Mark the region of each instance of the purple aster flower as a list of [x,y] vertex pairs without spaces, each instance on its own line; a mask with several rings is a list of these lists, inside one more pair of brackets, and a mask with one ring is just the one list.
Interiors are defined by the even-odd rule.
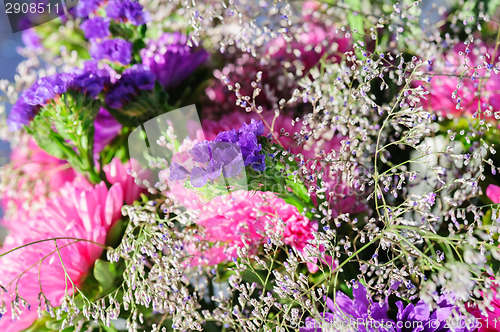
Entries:
[[145,24],[149,19],[149,15],[144,11],[143,6],[136,1],[130,0],[111,0],[108,4],[106,8],[106,13],[108,17],[118,20],[127,21],[131,23],[136,26]]
[[97,154],[117,136],[121,132],[122,127],[118,121],[104,108],[100,108],[94,122],[94,154]]
[[[444,295],[441,295],[437,303],[438,309],[431,311],[428,305],[421,300],[415,304],[410,303],[405,308],[401,300],[395,303],[398,308],[397,319],[395,331],[398,332],[440,332],[451,331],[450,324],[447,324],[446,320],[452,318],[452,313],[454,312],[459,313],[458,307],[449,301],[448,297]],[[468,327],[464,324],[454,324],[458,326],[453,326],[456,332],[467,332],[475,330],[475,326]],[[461,315],[457,317],[456,321],[468,322],[467,317]]]
[[110,19],[103,17],[94,17],[89,19],[88,19],[82,23],[80,27],[84,32],[86,39],[92,39],[96,38],[100,39],[108,37],[110,34],[109,28],[110,26]]
[[331,298],[326,298],[326,303],[327,307],[332,312],[325,312],[320,315],[322,319],[320,322],[310,317],[306,317],[306,327],[300,329],[300,332],[322,332],[321,325],[330,323],[335,324],[339,322],[349,322],[349,327],[356,322],[362,322],[366,324],[359,323],[355,326],[357,331],[367,332],[382,331],[392,331],[392,321],[387,317],[388,305],[387,300],[382,304],[373,301],[369,298],[365,286],[357,282],[353,287],[353,300],[341,292],[336,292],[335,303]]
[[70,12],[78,17],[87,18],[90,14],[95,12],[102,2],[101,0],[80,0],[77,5],[73,8],[71,8]]
[[97,60],[101,60],[105,59],[114,62],[118,62],[124,65],[130,64],[132,55],[132,43],[122,39],[117,38],[113,39],[99,41],[91,41],[90,52],[91,57]]
[[111,88],[111,89],[106,96],[106,103],[113,108],[121,108],[127,102],[139,93],[140,90],[151,90],[154,88],[155,80],[155,75],[143,66],[137,64],[124,71],[121,78]]
[[143,62],[152,72],[156,74],[158,80],[162,85],[166,89],[176,86],[186,79],[193,71],[208,59],[208,53],[204,50],[197,50],[187,45],[187,37],[180,33],[165,33],[156,41],[150,41],[146,49],[141,50],[141,55]]
[[21,95],[10,111],[7,121],[10,130],[15,131],[21,129],[24,125],[28,125],[35,115],[37,111],[37,108],[28,104],[24,100],[23,95]]
[[219,133],[214,141],[221,142],[230,142],[235,143],[240,147],[245,167],[251,165],[254,170],[259,171],[265,170],[265,156],[260,153],[262,147],[258,142],[257,137],[263,134],[264,130],[262,121],[256,121],[252,119],[250,124],[244,123],[238,131],[228,131]]
[[219,133],[214,141],[203,141],[196,144],[189,151],[193,162],[199,164],[190,171],[183,166],[173,162],[170,168],[170,180],[181,180],[190,176],[192,187],[202,187],[210,180],[215,180],[222,175],[227,178],[235,177],[239,175],[245,166],[251,165],[255,170],[261,171],[265,170],[265,156],[260,153],[262,147],[257,141],[255,134],[261,132],[260,127],[261,123],[257,122],[253,122],[249,125],[244,124],[238,131],[232,130]]

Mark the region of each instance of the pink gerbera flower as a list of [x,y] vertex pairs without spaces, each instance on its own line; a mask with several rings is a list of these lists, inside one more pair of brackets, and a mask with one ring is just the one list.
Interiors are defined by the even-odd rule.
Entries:
[[38,318],[36,310],[12,310],[12,301],[19,302],[21,298],[30,306],[37,306],[39,302],[39,294],[42,293],[52,306],[59,306],[65,294],[71,295],[76,291],[75,287],[80,287],[92,266],[102,253],[106,240],[107,232],[121,216],[122,202],[138,197],[141,190],[133,184],[133,179],[126,175],[126,168],[116,159],[104,169],[112,186],[108,189],[104,181],[94,186],[87,182],[79,181],[66,182],[59,191],[49,202],[32,217],[25,220],[12,221],[13,217],[2,223],[10,231],[4,242],[3,252],[13,251],[5,255],[0,266],[0,280],[8,292],[1,296],[6,305],[5,317],[0,322],[0,331],[19,331],[30,326]]

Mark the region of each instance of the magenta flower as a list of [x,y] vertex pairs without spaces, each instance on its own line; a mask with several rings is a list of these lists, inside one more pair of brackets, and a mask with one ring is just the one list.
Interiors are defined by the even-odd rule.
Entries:
[[479,327],[476,332],[497,332],[500,318],[500,297],[497,287],[492,287],[492,300],[490,304],[490,309],[483,313],[478,307],[470,305],[466,307],[468,312],[478,319]]
[[[474,115],[480,108],[482,112],[489,109],[493,112],[500,111],[500,94],[497,87],[500,83],[500,76],[492,70],[500,58],[497,51],[497,59],[491,59],[494,53],[494,47],[486,45],[482,45],[477,48],[471,46],[468,51],[464,45],[458,45],[442,57],[445,62],[444,67],[438,68],[434,65],[432,61],[428,61],[427,70],[430,75],[428,79],[429,84],[426,88],[429,92],[425,99],[421,100],[422,105],[426,108],[445,115],[450,114],[454,116],[459,116],[463,114]],[[471,68],[464,71],[462,65],[465,61],[465,58],[469,58],[468,67],[482,66],[478,69]],[[491,56],[482,58],[481,55],[487,55]],[[461,87],[457,90],[459,82]],[[480,117],[484,118],[484,114]]]
[[[19,331],[28,327],[39,317],[34,309],[38,304],[39,293],[43,293],[52,306],[59,306],[65,293],[72,295],[76,290],[72,286],[80,287],[93,264],[101,255],[108,231],[121,216],[121,208],[125,200],[130,201],[139,195],[140,189],[135,186],[130,176],[126,176],[126,169],[116,158],[111,164],[104,169],[112,186],[108,189],[104,182],[93,186],[80,178],[65,183],[62,187],[43,208],[38,210],[34,216],[13,221],[16,216],[10,216],[3,224],[10,231],[4,242],[3,253],[36,241],[40,242],[14,251],[3,257],[0,267],[0,278],[7,291],[3,296],[7,311],[4,318],[0,321],[0,330],[5,331]],[[27,310],[12,314],[11,301],[16,301],[16,290],[28,305]],[[71,282],[66,283],[64,268]],[[57,238],[66,238],[53,241]]]
[[296,207],[287,203],[272,192],[249,192],[241,190],[234,192],[230,195],[218,196],[206,203],[197,224],[204,228],[205,235],[203,239],[213,244],[210,248],[202,252],[192,249],[193,257],[191,265],[215,265],[227,260],[237,258],[236,247],[243,247],[245,242],[251,244],[250,249],[256,252],[267,239],[266,229],[278,231],[277,220],[282,220],[285,226],[282,236],[284,243],[300,250],[304,248],[313,237],[312,232],[317,230],[317,223],[310,221],[300,213]]
[[500,203],[500,187],[496,185],[492,184],[491,184],[487,187],[486,192],[486,194],[488,198],[496,204]]
[[94,154],[98,154],[105,146],[112,142],[115,137],[121,132],[122,127],[120,123],[104,108],[100,108],[98,113],[94,122]]

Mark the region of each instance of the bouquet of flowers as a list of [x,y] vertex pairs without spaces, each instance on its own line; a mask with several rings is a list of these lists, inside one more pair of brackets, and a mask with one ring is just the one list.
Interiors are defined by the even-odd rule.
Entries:
[[0,138],[10,141],[13,151],[1,171],[2,225],[6,232],[0,251],[0,330],[5,331],[409,331],[500,331],[500,174],[500,159],[496,153],[500,135],[500,26],[497,1],[468,0],[442,5],[428,1],[338,0],[299,1],[283,0],[81,0],[61,17],[23,32],[24,46],[17,51],[27,59],[19,65],[15,82],[1,81],[5,111],[1,111]]

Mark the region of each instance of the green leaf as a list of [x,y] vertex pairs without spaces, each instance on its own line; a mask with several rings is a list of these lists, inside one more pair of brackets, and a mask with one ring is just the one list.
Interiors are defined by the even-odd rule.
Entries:
[[[349,3],[351,7],[354,11],[352,12],[348,12],[347,16],[347,20],[350,28],[352,32],[352,37],[355,42],[362,41],[364,40],[364,20],[363,16],[358,13],[362,8],[361,0],[350,0]],[[362,54],[362,52],[356,49],[355,51],[357,58],[363,59],[364,57]]]
[[[30,327],[22,331],[27,332],[44,332],[53,331],[48,327],[47,326],[47,317],[44,317],[37,319]],[[3,319],[7,319],[6,317]]]
[[108,262],[98,259],[94,266],[94,277],[99,283],[102,287],[104,291],[108,290],[112,288],[117,274],[116,268],[113,263]]

